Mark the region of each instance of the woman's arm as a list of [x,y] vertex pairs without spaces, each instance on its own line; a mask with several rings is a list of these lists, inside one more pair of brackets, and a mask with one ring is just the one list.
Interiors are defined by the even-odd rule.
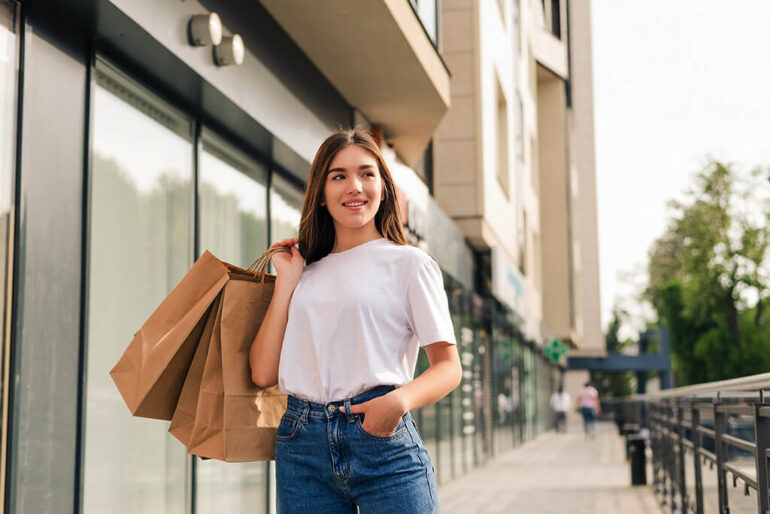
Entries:
[[459,385],[462,377],[462,369],[456,345],[443,341],[431,344],[424,347],[430,363],[430,367],[418,377],[405,386],[400,387],[385,395],[363,403],[351,406],[352,413],[365,413],[364,424],[364,429],[375,435],[388,435],[393,433],[401,417],[408,411],[432,404],[444,397]]
[[288,311],[291,298],[301,275],[304,261],[295,245],[297,239],[290,239],[275,243],[270,247],[281,246],[292,246],[291,253],[279,253],[274,255],[272,259],[277,272],[273,295],[265,316],[250,349],[249,358],[252,381],[259,387],[269,387],[278,383],[278,369],[283,339],[288,319]]

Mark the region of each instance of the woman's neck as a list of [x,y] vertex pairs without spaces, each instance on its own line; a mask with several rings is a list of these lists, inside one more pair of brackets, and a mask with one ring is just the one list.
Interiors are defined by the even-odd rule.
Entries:
[[350,229],[335,227],[335,242],[331,253],[338,253],[360,245],[383,237],[377,230],[373,223],[369,227],[363,228]]

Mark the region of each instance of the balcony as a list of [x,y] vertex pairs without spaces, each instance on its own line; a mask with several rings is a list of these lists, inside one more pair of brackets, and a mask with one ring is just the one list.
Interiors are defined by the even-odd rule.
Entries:
[[541,2],[542,11],[538,11],[537,16],[540,20],[533,36],[533,52],[537,62],[562,79],[568,79],[567,38],[563,37],[566,31],[565,17],[562,10],[566,9],[559,0],[550,0]]
[[450,80],[449,73],[417,16],[407,0],[318,1],[314,0],[262,0],[263,5],[294,41],[351,105],[360,110],[370,122],[383,128],[385,136],[405,162],[412,165],[420,158],[450,104]]

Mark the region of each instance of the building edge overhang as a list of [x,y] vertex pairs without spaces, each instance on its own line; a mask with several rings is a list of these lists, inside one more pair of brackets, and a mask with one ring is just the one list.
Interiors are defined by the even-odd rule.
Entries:
[[472,249],[479,252],[487,252],[498,243],[498,239],[494,232],[483,215],[476,215],[472,216],[453,217],[454,221],[461,230],[466,238]]
[[305,0],[262,0],[262,4],[320,71],[348,102],[364,113],[371,123],[382,127],[385,137],[406,164],[412,166],[419,160],[450,105],[450,74],[408,2],[401,0],[370,0],[353,2]]
[[568,80],[569,76],[569,70],[567,44],[562,40],[556,37],[547,30],[539,28],[534,31],[533,40],[533,52],[536,62],[549,71],[558,77],[564,80]]

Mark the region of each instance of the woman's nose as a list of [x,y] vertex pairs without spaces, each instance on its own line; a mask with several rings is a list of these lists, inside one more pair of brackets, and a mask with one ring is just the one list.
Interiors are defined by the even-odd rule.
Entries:
[[349,193],[357,193],[361,191],[362,189],[362,185],[360,180],[356,177],[355,177],[350,180],[348,185],[349,187]]

